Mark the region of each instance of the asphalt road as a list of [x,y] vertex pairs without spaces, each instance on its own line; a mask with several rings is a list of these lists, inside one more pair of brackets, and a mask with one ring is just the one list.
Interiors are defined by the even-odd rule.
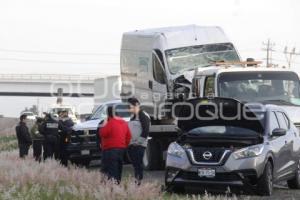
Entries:
[[[274,191],[272,196],[270,197],[264,197],[252,195],[253,196],[237,196],[238,199],[244,200],[300,200],[300,190],[291,190],[284,186],[286,184],[282,183],[278,184],[280,185],[275,185]],[[144,181],[147,182],[156,182],[163,185],[164,183],[164,171],[145,171],[144,177]],[[133,168],[129,165],[124,165],[123,171],[123,175],[124,177],[133,176]],[[90,169],[93,170],[100,170],[99,168],[99,164],[100,163],[96,162],[95,163],[91,165]]]

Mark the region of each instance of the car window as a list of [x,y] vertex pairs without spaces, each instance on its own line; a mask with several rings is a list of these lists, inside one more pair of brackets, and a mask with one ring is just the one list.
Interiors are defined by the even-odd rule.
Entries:
[[269,122],[270,126],[270,130],[271,132],[275,129],[280,127],[279,126],[277,118],[274,112],[270,112]]
[[165,84],[165,80],[164,78],[165,74],[163,70],[163,67],[160,62],[158,57],[154,54],[153,55],[153,74],[154,78],[158,83]]
[[279,123],[280,128],[287,130],[288,130],[288,125],[284,116],[282,112],[276,112],[276,113]]
[[287,124],[288,129],[290,129],[290,120],[289,119],[285,113],[282,113]]
[[104,105],[102,106],[100,107],[102,108],[97,109],[97,110],[94,115],[93,115],[91,119],[101,119],[101,120],[105,118],[106,118],[106,106]]
[[205,83],[204,96],[206,97],[210,96],[214,96],[215,92],[214,88],[215,86],[215,78],[214,76],[210,76],[206,78]]

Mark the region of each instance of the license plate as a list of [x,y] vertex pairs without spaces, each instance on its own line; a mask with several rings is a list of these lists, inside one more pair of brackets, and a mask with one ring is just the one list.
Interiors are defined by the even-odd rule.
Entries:
[[198,169],[198,176],[201,177],[214,178],[215,176],[215,169],[205,169],[201,168],[203,169]]
[[89,155],[90,153],[90,151],[88,150],[81,150],[81,155]]

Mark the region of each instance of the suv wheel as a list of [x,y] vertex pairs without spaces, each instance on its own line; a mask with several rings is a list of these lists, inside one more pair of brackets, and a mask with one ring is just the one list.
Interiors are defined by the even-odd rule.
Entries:
[[295,177],[292,179],[287,181],[288,187],[291,189],[300,189],[300,160],[298,163],[297,169],[295,173]]
[[89,167],[90,161],[92,160],[88,159],[83,159],[79,160],[71,161],[71,162],[79,167],[87,167],[85,168]]
[[260,195],[267,196],[271,196],[273,191],[273,169],[272,165],[270,161],[268,161],[266,165],[263,173],[258,182],[257,187],[257,191]]

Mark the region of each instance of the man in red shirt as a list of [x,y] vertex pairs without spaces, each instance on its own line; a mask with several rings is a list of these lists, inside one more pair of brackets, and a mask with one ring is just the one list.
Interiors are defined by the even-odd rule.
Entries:
[[123,160],[124,155],[125,151],[129,144],[131,139],[131,134],[128,126],[126,122],[121,118],[115,115],[114,107],[110,106],[107,109],[107,113],[108,117],[102,128],[100,128],[99,133],[100,138],[101,142],[102,155],[101,164],[101,170],[104,174],[108,176],[109,179],[113,179],[119,183],[120,183],[122,174]]

